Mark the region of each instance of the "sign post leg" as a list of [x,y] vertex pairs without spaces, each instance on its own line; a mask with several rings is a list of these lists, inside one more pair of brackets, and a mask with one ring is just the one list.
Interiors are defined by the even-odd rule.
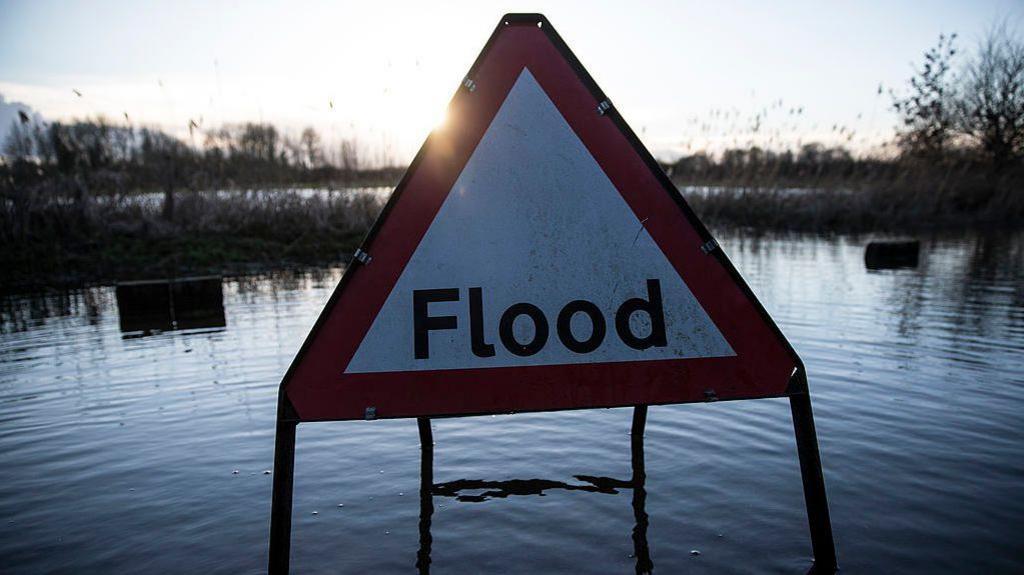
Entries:
[[634,438],[638,436],[642,439],[645,432],[646,421],[647,417],[647,405],[639,405],[634,407],[634,410],[632,423],[631,434]]
[[272,502],[270,543],[268,572],[272,575],[286,575],[289,571],[294,462],[297,421],[286,420],[279,416],[276,431]]
[[433,511],[432,497],[433,475],[433,442],[429,418],[418,418],[418,423],[421,446],[421,474],[420,497],[420,518],[419,522],[420,544],[416,564],[418,572],[422,575],[429,575],[431,560],[430,556],[432,544],[431,523]]
[[791,409],[794,426],[811,537],[814,562],[811,572],[819,575],[835,573],[838,568],[821,463],[807,382],[806,374],[801,366],[794,376],[794,387],[790,396]]

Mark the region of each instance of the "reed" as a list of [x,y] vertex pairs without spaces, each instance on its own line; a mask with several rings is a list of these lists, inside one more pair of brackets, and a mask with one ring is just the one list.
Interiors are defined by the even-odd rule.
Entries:
[[131,194],[94,198],[86,204],[69,198],[29,192],[5,200],[0,208],[0,239],[4,246],[0,258],[5,273],[0,275],[0,289],[7,291],[19,288],[183,275],[194,273],[215,273],[295,266],[343,263],[358,245],[383,205],[383,196],[372,191],[285,191],[265,192],[179,192],[173,217],[166,219],[161,194]]
[[815,166],[735,166],[725,171],[715,165],[700,174],[673,171],[673,179],[696,212],[711,225],[822,233],[863,232],[911,233],[936,229],[977,229],[991,227],[1020,227],[1024,221],[1024,167],[1018,166],[996,172],[970,158],[950,158],[939,162],[921,162],[910,160],[852,160]]

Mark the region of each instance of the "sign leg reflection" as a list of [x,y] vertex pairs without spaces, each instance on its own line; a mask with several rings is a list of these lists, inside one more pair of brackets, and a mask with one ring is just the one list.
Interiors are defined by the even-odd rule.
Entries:
[[[459,488],[466,488],[475,489],[484,485],[495,490],[495,496],[504,497],[501,493],[524,495],[529,494],[542,495],[545,490],[558,488],[614,494],[616,489],[632,489],[632,504],[635,522],[632,535],[637,575],[653,573],[653,565],[647,540],[648,518],[646,507],[644,440],[647,406],[636,406],[634,410],[631,438],[631,459],[632,475],[629,481],[576,475],[577,478],[593,484],[589,486],[569,485],[561,482],[536,480],[516,480],[509,482],[495,482],[462,480],[436,486],[438,494],[458,497]],[[433,498],[435,487],[433,483],[433,441],[429,418],[418,418],[421,449],[421,475],[420,494],[419,547],[415,564],[418,572],[423,575],[429,574],[431,566]],[[528,488],[523,484],[531,484]],[[509,483],[516,485],[503,485]]]
[[432,500],[433,474],[433,441],[429,418],[418,418],[418,423],[421,447],[421,481],[420,490],[419,549],[417,553],[416,567],[419,573],[423,575],[429,574],[431,560],[430,556],[432,543],[431,526],[432,515],[434,510]]
[[645,481],[646,479],[644,453],[644,433],[646,424],[647,406],[636,406],[634,410],[633,423],[631,435],[632,469],[631,485],[633,494],[632,500],[635,522],[632,536],[636,561],[636,575],[649,574],[653,572],[653,565],[647,540],[648,516],[645,509],[646,497]]

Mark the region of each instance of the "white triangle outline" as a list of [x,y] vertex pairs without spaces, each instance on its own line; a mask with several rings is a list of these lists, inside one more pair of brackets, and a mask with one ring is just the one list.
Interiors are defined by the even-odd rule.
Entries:
[[[347,374],[642,361],[735,356],[735,352],[623,198],[527,68],[523,70],[441,206],[346,369]],[[663,298],[668,346],[636,350],[625,345],[615,331],[614,312],[625,299],[648,296],[645,279],[659,279]],[[534,355],[522,357],[510,353],[498,339],[498,317],[510,304],[526,301],[541,308],[550,327],[546,345]],[[555,332],[556,316],[563,305],[576,298],[592,301],[602,310],[607,330],[601,346],[589,354],[578,354],[565,348]],[[429,331],[430,358],[414,358],[412,300],[413,289],[458,288],[460,301],[431,303],[428,308],[430,316],[456,315],[458,329]],[[468,294],[468,287],[482,288],[485,342],[494,345],[495,356],[479,358],[471,351]],[[522,343],[532,339],[533,329],[528,319],[519,318],[512,329]],[[573,333],[585,340],[592,329],[583,313],[573,317]],[[634,314],[631,323],[637,336],[650,330],[645,314]]]

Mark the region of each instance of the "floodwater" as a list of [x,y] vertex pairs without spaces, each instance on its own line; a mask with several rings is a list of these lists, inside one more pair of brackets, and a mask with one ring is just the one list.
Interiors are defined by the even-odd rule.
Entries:
[[[650,408],[644,451],[645,482],[632,481],[629,408],[434,420],[433,496],[420,501],[420,453],[415,420],[305,424],[298,427],[292,560],[295,573],[416,572],[417,564],[436,573],[734,573],[801,573],[810,565],[810,542],[787,400],[760,400]],[[0,566],[4,573],[256,573],[266,565],[276,386],[340,274],[340,268],[224,280],[222,316],[205,328],[123,333],[113,287],[4,298],[0,358]],[[925,238],[919,268],[868,272],[863,263],[864,238],[754,237],[726,233],[720,242],[805,360],[808,367],[840,564],[846,573],[1012,573],[1024,568],[1024,234]]]

